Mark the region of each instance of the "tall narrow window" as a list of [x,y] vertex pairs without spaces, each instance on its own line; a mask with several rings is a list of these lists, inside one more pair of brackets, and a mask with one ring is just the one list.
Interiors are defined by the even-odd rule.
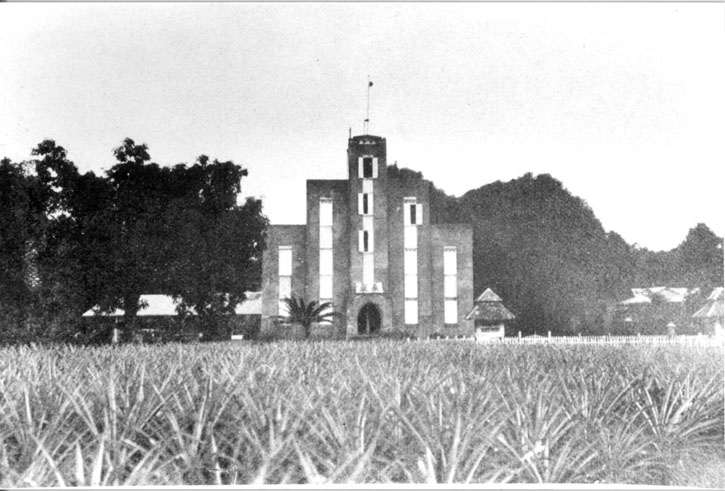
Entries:
[[331,198],[320,198],[320,232],[319,255],[319,303],[332,302],[333,298],[333,210]]
[[374,236],[372,230],[362,230],[358,232],[359,234],[359,251],[364,253],[369,252],[374,252]]
[[286,315],[288,314],[286,305],[283,300],[292,296],[292,265],[293,261],[292,254],[292,247],[288,246],[280,246],[278,249],[278,276],[279,280],[278,297],[278,315]]
[[404,222],[406,226],[422,225],[423,221],[422,212],[422,204],[418,204],[416,197],[405,197],[404,200]]
[[417,231],[415,214],[411,220],[411,213],[416,213],[416,198],[404,198],[404,220],[403,229],[404,251],[403,263],[404,275],[404,304],[405,324],[418,324],[418,302],[417,247]]
[[374,244],[374,214],[373,207],[374,201],[373,186],[373,179],[377,177],[377,158],[369,156],[360,157],[360,176],[362,178],[362,193],[358,193],[358,213],[363,216],[361,222],[362,230],[358,231],[359,250],[362,254],[362,283],[363,291],[368,291],[375,286],[375,278],[374,269],[375,265]]
[[458,324],[457,288],[457,248],[448,246],[444,248],[443,263],[444,267],[444,320],[445,324]]
[[361,215],[373,215],[373,193],[358,193],[358,213]]
[[364,157],[363,160],[363,177],[366,178],[372,178],[373,170],[373,161],[372,157]]
[[418,324],[418,303],[417,299],[406,299],[404,305],[405,324]]

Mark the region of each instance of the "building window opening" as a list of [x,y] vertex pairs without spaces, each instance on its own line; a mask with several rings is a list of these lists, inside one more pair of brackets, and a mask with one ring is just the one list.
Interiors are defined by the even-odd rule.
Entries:
[[291,298],[292,294],[292,265],[293,261],[292,252],[292,247],[288,246],[280,246],[278,249],[278,315],[288,315],[287,307],[284,301],[287,298]]
[[417,203],[417,197],[405,197],[404,200],[404,226],[414,226],[423,224],[422,209],[422,204]]
[[373,176],[373,158],[371,157],[364,157],[363,160],[363,178],[372,178]]
[[369,193],[358,193],[358,213],[362,215],[373,215],[373,195]]
[[456,247],[444,247],[444,323],[448,325],[453,325],[458,324],[457,270],[457,252]]
[[374,157],[370,156],[364,156],[358,158],[358,177],[364,180],[367,179],[374,179],[378,177],[377,167],[378,159]]
[[403,259],[404,281],[404,323],[407,325],[413,325],[418,324],[418,286],[417,263],[418,259],[417,250],[417,229],[415,225],[419,215],[415,197],[405,197],[403,201],[404,209],[404,244]]
[[366,303],[360,310],[358,316],[358,334],[372,334],[378,332],[381,327],[381,315],[377,306],[372,303]]
[[418,299],[406,299],[404,302],[404,309],[405,325],[414,325],[418,324]]
[[359,252],[374,252],[373,235],[373,230],[362,230],[358,232],[359,234]]
[[320,304],[333,301],[333,272],[334,268],[333,259],[333,205],[331,197],[322,197],[319,202],[320,208],[320,221],[319,254],[320,258],[319,265],[319,300]]

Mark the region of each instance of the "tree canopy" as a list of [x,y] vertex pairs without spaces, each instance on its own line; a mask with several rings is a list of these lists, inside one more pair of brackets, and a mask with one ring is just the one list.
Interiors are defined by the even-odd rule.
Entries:
[[50,139],[42,142],[31,152],[35,159],[20,164],[4,159],[0,164],[0,264],[0,301],[8,325],[16,326],[11,337],[7,331],[4,340],[58,338],[61,334],[49,326],[67,324],[93,305],[106,312],[122,307],[130,325],[138,309],[140,295],[146,293],[168,293],[181,300],[182,309],[191,308],[204,315],[222,315],[243,299],[245,291],[258,287],[267,220],[263,214],[261,201],[251,198],[240,204],[236,202],[247,170],[229,161],[221,162],[202,155],[191,165],[183,164],[167,167],[152,162],[147,146],[126,138],[113,152],[117,162],[102,177],[90,172],[81,175],[63,148]]
[[[546,174],[535,176],[527,174],[509,182],[495,182],[470,191],[459,198],[452,197],[433,187],[431,193],[432,223],[470,223],[473,229],[474,291],[479,293],[490,287],[498,293],[517,317],[511,327],[526,334],[550,331],[555,334],[602,333],[608,306],[629,297],[632,287],[666,286],[710,289],[723,284],[723,239],[717,236],[704,224],[697,224],[677,248],[666,252],[655,252],[629,245],[615,232],[606,232],[586,202],[574,196],[557,180]],[[420,173],[391,166],[387,175],[410,180],[424,179]]]

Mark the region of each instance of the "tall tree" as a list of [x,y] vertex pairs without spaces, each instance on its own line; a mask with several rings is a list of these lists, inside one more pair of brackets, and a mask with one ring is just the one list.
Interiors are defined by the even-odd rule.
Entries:
[[16,328],[25,316],[30,287],[25,278],[26,270],[26,256],[28,252],[28,246],[36,235],[32,225],[38,221],[33,215],[30,200],[30,181],[22,166],[6,158],[0,161],[0,321],[4,327],[2,335],[3,340],[12,340],[21,330]]
[[192,167],[181,164],[168,169],[151,162],[147,147],[127,138],[113,153],[119,162],[108,173],[110,197],[105,206],[97,211],[95,237],[106,246],[96,243],[96,256],[104,259],[94,263],[103,269],[104,285],[98,285],[98,304],[106,311],[120,306],[125,312],[127,325],[133,327],[139,306],[139,296],[145,293],[169,293],[182,300],[181,311],[192,308],[204,315],[220,315],[231,311],[235,303],[244,299],[244,292],[258,284],[260,273],[261,252],[264,245],[264,233],[267,223],[258,200],[250,199],[238,207],[237,200],[241,180],[248,172],[232,162],[211,161],[202,155]]
[[265,231],[269,221],[262,213],[262,202],[249,197],[242,205],[237,205],[237,196],[241,189],[240,181],[248,172],[231,162],[210,161],[206,156],[200,156],[195,164],[188,169],[177,166],[173,171],[193,177],[191,191],[173,202],[169,215],[169,224],[176,232],[177,236],[172,253],[172,266],[168,291],[183,301],[182,305],[194,308],[197,312],[212,315],[229,313],[237,302],[244,300],[244,292],[258,288],[261,275],[261,257],[265,242]]
[[40,220],[36,239],[34,243],[38,273],[34,313],[40,323],[45,336],[52,338],[62,337],[72,329],[74,319],[83,307],[80,279],[81,274],[80,265],[74,252],[76,245],[76,222],[73,215],[73,205],[77,195],[76,187],[80,176],[74,163],[68,159],[66,150],[52,140],[44,140],[31,152],[35,158],[29,162],[34,170],[31,191],[31,201]]
[[77,302],[73,301],[78,291],[72,279],[77,278],[78,269],[71,256],[73,223],[70,210],[78,175],[76,167],[67,157],[65,149],[51,140],[44,140],[31,153],[37,158],[17,165],[5,159],[0,166],[0,187],[2,206],[0,260],[4,263],[0,290],[6,293],[2,302],[4,316],[13,315],[13,320],[7,324],[16,326],[14,340],[54,337],[66,325],[61,320],[73,318]]

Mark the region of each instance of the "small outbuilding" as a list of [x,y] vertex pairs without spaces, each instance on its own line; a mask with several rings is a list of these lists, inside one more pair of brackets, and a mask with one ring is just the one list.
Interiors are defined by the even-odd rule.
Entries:
[[465,319],[474,321],[475,335],[476,341],[484,341],[503,338],[505,331],[505,322],[515,319],[515,316],[504,306],[500,297],[488,287],[475,301],[473,309],[466,315]]

